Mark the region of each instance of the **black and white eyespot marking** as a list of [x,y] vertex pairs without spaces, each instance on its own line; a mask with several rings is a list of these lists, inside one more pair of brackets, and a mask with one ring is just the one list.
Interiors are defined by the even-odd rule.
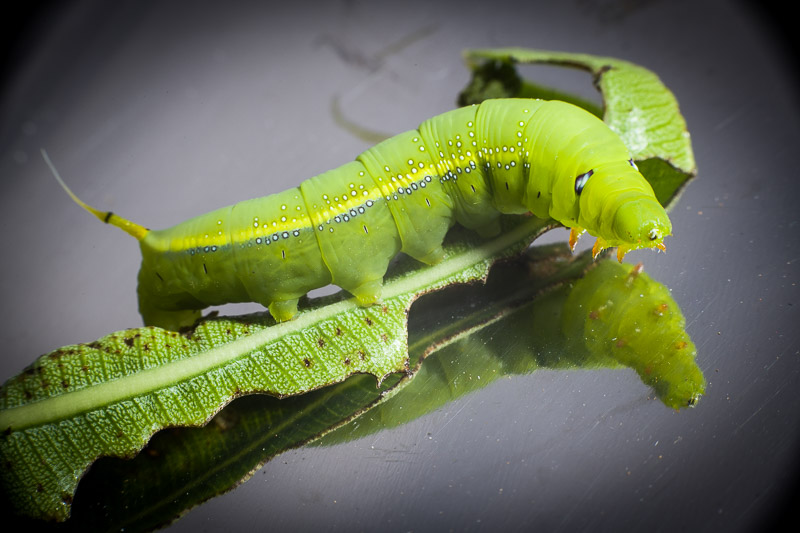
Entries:
[[593,175],[594,171],[590,170],[584,173],[577,176],[575,180],[575,186],[574,188],[576,195],[580,195],[584,188],[589,178]]

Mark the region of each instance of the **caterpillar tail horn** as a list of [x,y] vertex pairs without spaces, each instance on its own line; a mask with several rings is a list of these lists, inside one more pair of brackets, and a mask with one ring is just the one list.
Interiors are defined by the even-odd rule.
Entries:
[[42,147],[41,151],[43,158],[57,181],[74,202],[103,222],[119,228],[138,240],[142,240],[149,230],[142,226],[121,217],[109,211],[101,211],[85,203],[73,193],[60,176],[54,165],[51,161],[46,151]]

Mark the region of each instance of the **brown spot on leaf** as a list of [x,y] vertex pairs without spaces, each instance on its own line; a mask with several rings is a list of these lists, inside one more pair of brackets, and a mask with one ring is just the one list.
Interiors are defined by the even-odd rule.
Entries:
[[388,344],[389,342],[389,338],[387,334],[385,333],[384,332],[381,336],[382,340],[386,343]]
[[325,346],[325,341],[323,338],[319,338],[317,342],[319,347],[322,348]]
[[337,336],[341,336],[343,333],[342,329],[339,327],[337,327],[335,331],[335,335]]
[[372,320],[368,317],[366,317],[365,320],[366,325],[370,326],[374,325],[373,324]]
[[134,339],[129,337],[124,339],[124,342],[127,346],[132,348],[134,345]]
[[349,366],[351,362],[350,358],[348,357],[347,356],[344,360],[344,362],[345,366]]
[[307,358],[306,357],[303,361],[303,363],[306,368],[310,368],[312,366],[312,362]]

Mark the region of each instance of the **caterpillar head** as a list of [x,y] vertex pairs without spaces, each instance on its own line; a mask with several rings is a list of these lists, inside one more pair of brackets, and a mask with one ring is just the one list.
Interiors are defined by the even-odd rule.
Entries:
[[607,247],[617,247],[620,262],[628,251],[644,248],[652,248],[665,251],[664,238],[672,234],[672,225],[666,212],[656,198],[650,185],[639,172],[632,160],[601,165],[594,170],[578,176],[575,182],[575,191],[579,194],[579,187],[585,190],[580,200],[582,222],[590,233],[598,237],[593,250],[595,256]]
[[618,248],[618,256],[622,256],[630,250],[645,248],[654,248],[664,251],[665,247],[663,241],[666,236],[671,235],[672,229],[671,223],[664,209],[654,197],[648,196],[641,196],[636,198],[626,200],[619,205],[613,216],[612,228],[614,233],[619,241]]

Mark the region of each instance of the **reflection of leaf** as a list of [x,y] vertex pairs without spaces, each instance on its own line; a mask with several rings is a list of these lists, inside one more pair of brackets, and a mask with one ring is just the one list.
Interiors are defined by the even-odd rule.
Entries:
[[[236,410],[226,409],[207,430],[181,430],[208,440],[234,426],[243,432],[243,443],[228,450],[222,437],[214,461],[190,452],[171,455],[169,466],[160,462],[137,494],[130,486],[120,490],[121,508],[139,511],[110,521],[128,524],[146,515],[142,525],[163,523],[188,506],[221,491],[248,473],[255,463],[307,440],[366,408],[381,397],[373,382],[408,368],[406,318],[410,304],[421,295],[449,285],[483,279],[494,260],[516,254],[548,226],[548,222],[516,218],[502,237],[480,244],[474,236],[456,236],[448,248],[448,258],[436,267],[411,268],[409,262],[402,263],[387,277],[383,305],[362,309],[338,295],[307,306],[294,321],[276,325],[262,315],[206,320],[187,336],[148,327],[115,333],[90,344],[66,347],[42,357],[0,389],[0,459],[3,463],[2,486],[19,513],[62,520],[69,516],[76,486],[88,467],[100,456],[131,457],[158,431],[169,426],[200,426],[235,397],[255,392],[284,396],[310,393],[287,402],[268,401],[279,410],[239,423]],[[631,144],[662,203],[675,202],[676,193],[695,171],[684,123],[670,94],[650,72],[622,61],[579,55],[515,50],[472,52],[470,58],[530,60],[582,66],[594,70],[605,99],[605,120]],[[460,338],[478,322],[497,320],[493,315],[471,315],[443,325],[431,318],[425,326],[411,331],[425,347],[437,337]],[[173,485],[164,481],[167,472],[189,471],[188,461],[199,461],[201,477],[221,465],[227,457],[236,465],[207,486],[192,479]],[[577,276],[580,263],[570,262],[539,279],[549,281]],[[145,483],[157,478],[170,503],[165,509]],[[469,380],[440,369],[448,387],[465,387]],[[386,399],[409,380],[393,377],[383,383]],[[316,390],[361,372],[370,374],[330,389]],[[160,437],[149,450],[159,456],[157,445],[171,437]],[[147,463],[153,455],[140,455],[137,464]],[[305,406],[310,410],[299,412],[286,405]],[[477,360],[471,360],[469,373],[480,367]],[[491,374],[510,371],[504,363]],[[336,395],[352,388],[354,397]],[[262,433],[248,434],[250,423]],[[235,405],[253,405],[249,399]],[[134,505],[127,497],[143,500]],[[207,449],[201,444],[186,449]],[[542,89],[523,84],[529,91]],[[517,286],[514,298],[522,296]]]
[[71,517],[66,523],[72,531],[145,531],[167,524],[199,503],[226,491],[247,479],[257,468],[279,453],[303,443],[370,405],[384,392],[397,384],[401,375],[392,375],[377,389],[373,376],[357,375],[344,382],[299,396],[283,399],[262,395],[252,395],[236,399],[202,428],[170,428],[155,435],[142,453],[130,460],[106,457],[97,461],[83,479],[76,494]]

